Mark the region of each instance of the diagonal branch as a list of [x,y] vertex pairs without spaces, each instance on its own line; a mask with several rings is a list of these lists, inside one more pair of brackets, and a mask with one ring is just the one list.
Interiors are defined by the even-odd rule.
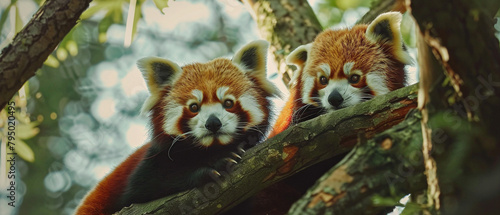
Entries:
[[373,201],[378,197],[384,198],[393,197],[395,203],[406,194],[424,189],[426,185],[423,169],[422,154],[421,155],[422,141],[420,118],[415,110],[405,121],[367,141],[363,141],[354,149],[339,163],[329,171],[299,200],[290,209],[289,214],[379,214],[385,209],[384,205],[380,206]]
[[17,35],[9,45],[3,49],[0,55],[0,107],[4,107],[6,104],[28,79],[35,75],[36,70],[41,67],[43,63],[69,31],[75,26],[82,12],[87,9],[91,0],[47,0],[42,7],[40,7],[33,17]]
[[416,107],[416,96],[417,86],[413,85],[373,99],[367,102],[318,117],[312,120],[301,123],[283,132],[271,139],[249,150],[243,157],[241,163],[235,166],[228,166],[227,172],[222,173],[222,177],[211,182],[202,187],[157,200],[149,203],[136,205],[123,209],[119,214],[195,214],[203,212],[203,214],[212,214],[230,209],[264,188],[293,174],[309,166],[332,157],[346,152],[352,149],[356,142],[358,133],[362,132],[369,138],[401,122],[409,110]]

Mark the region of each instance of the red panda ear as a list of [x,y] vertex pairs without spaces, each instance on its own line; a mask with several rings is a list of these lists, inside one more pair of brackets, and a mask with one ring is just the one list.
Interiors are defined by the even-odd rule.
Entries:
[[268,81],[266,71],[266,66],[267,52],[269,45],[268,41],[262,40],[257,40],[247,44],[238,51],[237,51],[232,60],[232,62],[239,66],[243,71],[248,76],[260,87],[264,89],[265,91],[271,95],[278,95],[278,91],[272,83]]
[[410,56],[408,54],[404,49],[404,45],[402,41],[402,36],[400,32],[400,25],[402,18],[402,14],[398,12],[388,12],[379,15],[372,23],[368,25],[365,35],[370,41],[381,44],[386,44],[392,46],[393,54],[397,57],[399,61],[405,64],[411,64],[412,61]]
[[182,69],[175,63],[169,60],[156,57],[147,57],[140,59],[137,63],[138,67],[142,73],[147,85],[151,95],[146,101],[142,108],[142,112],[146,112],[150,110],[158,100],[160,96],[160,92],[163,87],[169,85],[173,84],[177,78],[182,73]]
[[309,52],[310,52],[312,46],[312,42],[308,44],[299,46],[288,55],[286,59],[286,63],[295,65],[298,67],[295,71],[294,69],[293,75],[290,81],[290,85],[295,85],[297,82],[298,78],[301,74],[301,72],[299,72],[305,68]]
[[286,59],[286,63],[295,65],[300,68],[304,68],[307,60],[308,54],[312,46],[312,42],[308,44],[299,46],[288,55]]

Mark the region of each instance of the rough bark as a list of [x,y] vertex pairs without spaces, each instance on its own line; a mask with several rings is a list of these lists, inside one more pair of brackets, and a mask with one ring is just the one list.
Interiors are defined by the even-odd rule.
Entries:
[[422,146],[422,141],[420,125],[420,114],[414,110],[405,121],[382,133],[369,140],[361,139],[358,146],[346,156],[343,160],[330,170],[299,200],[290,209],[289,214],[378,214],[386,208],[377,206],[374,201],[374,197],[390,197],[394,199],[398,199],[409,193],[423,189],[426,185],[423,170],[422,156],[420,150]]
[[[497,123],[500,118],[498,111],[500,107],[500,52],[498,40],[494,35],[492,15],[500,8],[500,1],[462,1],[448,2],[424,0],[425,1],[412,1],[410,8],[414,17],[418,24],[425,43],[431,47],[434,55],[442,65],[447,76],[447,80],[441,86],[452,86],[454,90],[446,91],[438,87],[429,91],[429,102],[427,106],[429,113],[429,130],[432,131],[431,156],[435,160],[437,179],[429,184],[427,202],[431,212],[440,210],[444,214],[495,214],[499,212],[500,191],[498,180],[500,176],[500,136]],[[490,181],[493,177],[496,182]]]
[[76,24],[82,12],[87,9],[91,0],[47,0],[39,9],[22,30],[18,33],[10,44],[1,51],[0,58],[0,106],[2,109],[12,97],[30,77],[34,76],[37,69],[41,67],[43,63],[64,37]]
[[[373,196],[397,197],[410,193],[418,194],[413,196],[417,200],[419,194],[427,194],[423,201],[415,201],[419,211],[425,214],[495,214],[499,212],[500,188],[497,183],[500,178],[499,149],[498,115],[493,112],[499,109],[500,64],[498,39],[494,38],[492,14],[498,10],[500,2],[486,1],[478,1],[444,2],[428,0],[424,1],[412,1],[411,9],[422,32],[425,44],[419,44],[419,54],[426,54],[420,62],[425,78],[427,91],[424,91],[430,102],[424,114],[430,113],[429,123],[413,118],[380,135],[356,148],[340,163],[323,176],[307,194],[292,207],[290,214],[377,214],[384,208],[376,207]],[[436,60],[428,55],[428,45],[441,64],[436,66]],[[437,73],[442,72],[443,68],[449,78],[445,80]],[[384,174],[392,174],[393,180],[384,181]],[[422,128],[432,133],[422,136]],[[383,150],[388,144],[390,150]]]
[[279,74],[282,74],[285,85],[288,85],[293,71],[285,62],[285,57],[298,46],[312,42],[317,34],[321,32],[322,28],[307,0],[282,0],[278,1],[258,0],[243,0],[244,4],[249,8],[249,10],[257,24],[263,38],[271,43],[270,51],[274,54],[274,61],[278,70]]
[[357,141],[358,133],[364,133],[366,138],[370,138],[379,133],[401,122],[409,110],[416,107],[416,96],[417,86],[413,85],[373,99],[367,102],[318,117],[312,120],[301,123],[286,130],[275,137],[251,149],[244,155],[240,164],[228,169],[221,179],[210,183],[202,187],[144,204],[135,205],[123,209],[119,214],[200,214],[212,214],[226,210],[240,203],[260,190],[309,166],[324,160],[351,150]]
[[500,53],[498,40],[494,34],[494,20],[487,14],[482,6],[489,2],[496,2],[496,4],[486,5],[495,7],[498,11],[500,1],[461,1],[460,5],[455,2],[443,2],[427,0],[428,1],[413,1],[411,5],[412,13],[418,24],[426,42],[432,47],[435,54],[444,67],[458,98],[463,100],[467,116],[470,121],[477,123],[489,134],[500,140],[500,134],[497,129],[497,123],[500,118],[498,111],[500,103]]

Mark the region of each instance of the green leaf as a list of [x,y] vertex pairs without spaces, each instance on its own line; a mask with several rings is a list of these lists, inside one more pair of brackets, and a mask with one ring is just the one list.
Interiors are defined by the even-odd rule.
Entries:
[[389,207],[396,206],[404,206],[400,203],[398,198],[384,197],[376,195],[377,196],[372,197],[372,201],[373,205],[378,206],[385,206],[383,207],[391,206]]
[[135,9],[135,14],[133,22],[132,33],[132,39],[134,38],[137,32],[137,26],[139,21],[142,17],[142,13],[141,10],[143,3],[143,1],[138,1],[138,3]]
[[97,12],[104,11],[108,11],[116,6],[116,1],[94,1],[94,4],[86,10],[84,11],[80,17],[83,21],[83,19],[87,19],[91,17],[97,13]]
[[35,127],[39,124],[36,122],[32,122],[27,124],[23,123],[18,124],[16,128],[16,139],[29,139],[35,136],[40,132],[39,128]]
[[422,210],[422,207],[418,204],[410,202],[406,204],[405,207],[401,213],[401,215],[408,215],[417,214],[421,214]]
[[58,59],[58,60],[63,61],[65,61],[67,59],[68,55],[68,53],[66,49],[61,47],[59,47],[56,51],[56,55]]
[[342,10],[346,10],[351,8],[355,8],[359,6],[360,4],[360,0],[337,0],[336,3],[337,3],[337,7]]
[[30,162],[34,162],[35,158],[34,153],[30,147],[23,141],[18,139],[16,139],[15,146],[15,151],[19,157],[20,157],[24,160]]
[[58,60],[53,55],[49,55],[44,63],[46,65],[54,68],[58,68],[60,64]]
[[24,23],[23,23],[19,12],[19,8],[16,4],[16,8],[15,25],[15,31],[16,35],[19,31],[21,31],[24,25]]
[[76,56],[78,53],[78,47],[77,43],[73,40],[69,40],[66,45],[67,46],[65,46],[68,51],[69,52],[71,56]]
[[61,42],[59,46],[57,48],[56,52],[59,59],[59,60],[63,60],[59,54],[64,54],[62,53],[58,53],[59,48],[60,49],[64,49],[67,53],[68,51],[71,56],[76,56],[78,53],[78,46],[73,36],[73,34],[75,31],[75,29],[79,27],[78,25],[73,28],[70,31],[64,38]]
[[106,33],[109,28],[113,23],[112,11],[108,11],[108,12],[104,18],[99,22],[98,26],[99,38],[99,42],[104,43],[106,40]]
[[154,2],[154,3],[158,9],[159,9],[162,14],[164,14],[163,9],[167,7],[168,7],[168,0],[153,0]]
[[10,9],[14,4],[12,3],[10,4],[9,4],[2,14],[0,18],[0,31],[3,30],[4,25],[8,17],[10,10]]

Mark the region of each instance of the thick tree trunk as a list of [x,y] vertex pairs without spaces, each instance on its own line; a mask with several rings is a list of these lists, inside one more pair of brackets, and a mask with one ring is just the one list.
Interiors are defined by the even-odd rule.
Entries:
[[[376,200],[382,197],[395,199],[409,193],[414,193],[413,199],[417,199],[419,194],[425,194],[423,200],[415,202],[410,208],[425,214],[497,214],[500,209],[500,189],[498,181],[500,180],[500,135],[497,124],[500,116],[494,110],[500,110],[500,55],[498,39],[494,37],[492,14],[498,10],[500,1],[469,1],[453,2],[425,0],[427,1],[412,1],[410,9],[419,25],[424,43],[419,45],[419,56],[423,55],[420,62],[426,89],[424,93],[428,103],[427,108],[423,108],[423,124],[413,118],[379,135],[366,143],[361,142],[344,160],[331,170],[300,200],[291,209],[290,214],[313,214],[317,213],[348,214],[376,214],[384,208],[377,206]],[[436,59],[428,55],[428,44],[442,66],[435,66]],[[444,81],[438,73],[444,70],[449,77]],[[383,181],[385,174],[390,174],[393,180]],[[425,133],[423,139],[421,127],[430,133]],[[431,87],[437,81],[438,85]]]
[[35,75],[36,70],[41,67],[43,63],[69,31],[75,26],[80,16],[88,7],[91,0],[47,0],[39,9],[32,18],[8,46],[3,49],[0,55],[0,107],[3,108],[7,103],[29,78]]
[[498,181],[500,180],[500,134],[498,125],[500,104],[500,52],[498,39],[494,36],[493,17],[500,7],[500,1],[456,1],[452,2],[423,0],[424,1],[412,1],[410,9],[419,26],[424,42],[431,47],[434,54],[443,67],[448,78],[442,86],[452,86],[454,90],[446,90],[436,87],[428,92],[429,102],[427,106],[429,122],[428,131],[432,131],[432,141],[424,151],[424,156],[430,157],[426,164],[427,168],[434,166],[435,172],[428,171],[427,206],[431,212],[440,210],[444,214],[497,214],[500,209],[500,189]]
[[222,178],[209,183],[202,187],[144,204],[135,205],[124,209],[118,214],[197,214],[203,212],[203,214],[212,214],[226,210],[238,204],[256,193],[260,190],[307,167],[337,155],[342,154],[352,149],[358,138],[358,133],[363,133],[365,138],[371,138],[375,135],[401,122],[409,110],[416,107],[416,98],[417,86],[413,85],[390,93],[386,95],[377,97],[367,102],[324,115],[297,125],[262,143],[251,149],[244,155],[240,164],[229,168]]
[[291,78],[293,70],[285,63],[285,57],[298,46],[312,42],[318,33],[322,32],[322,28],[307,0],[282,0],[278,1],[258,0],[243,0],[244,4],[249,8],[249,10],[257,24],[263,38],[271,43],[270,51],[274,54],[274,59],[269,59],[275,62],[279,73],[282,74],[284,83],[287,85]]

